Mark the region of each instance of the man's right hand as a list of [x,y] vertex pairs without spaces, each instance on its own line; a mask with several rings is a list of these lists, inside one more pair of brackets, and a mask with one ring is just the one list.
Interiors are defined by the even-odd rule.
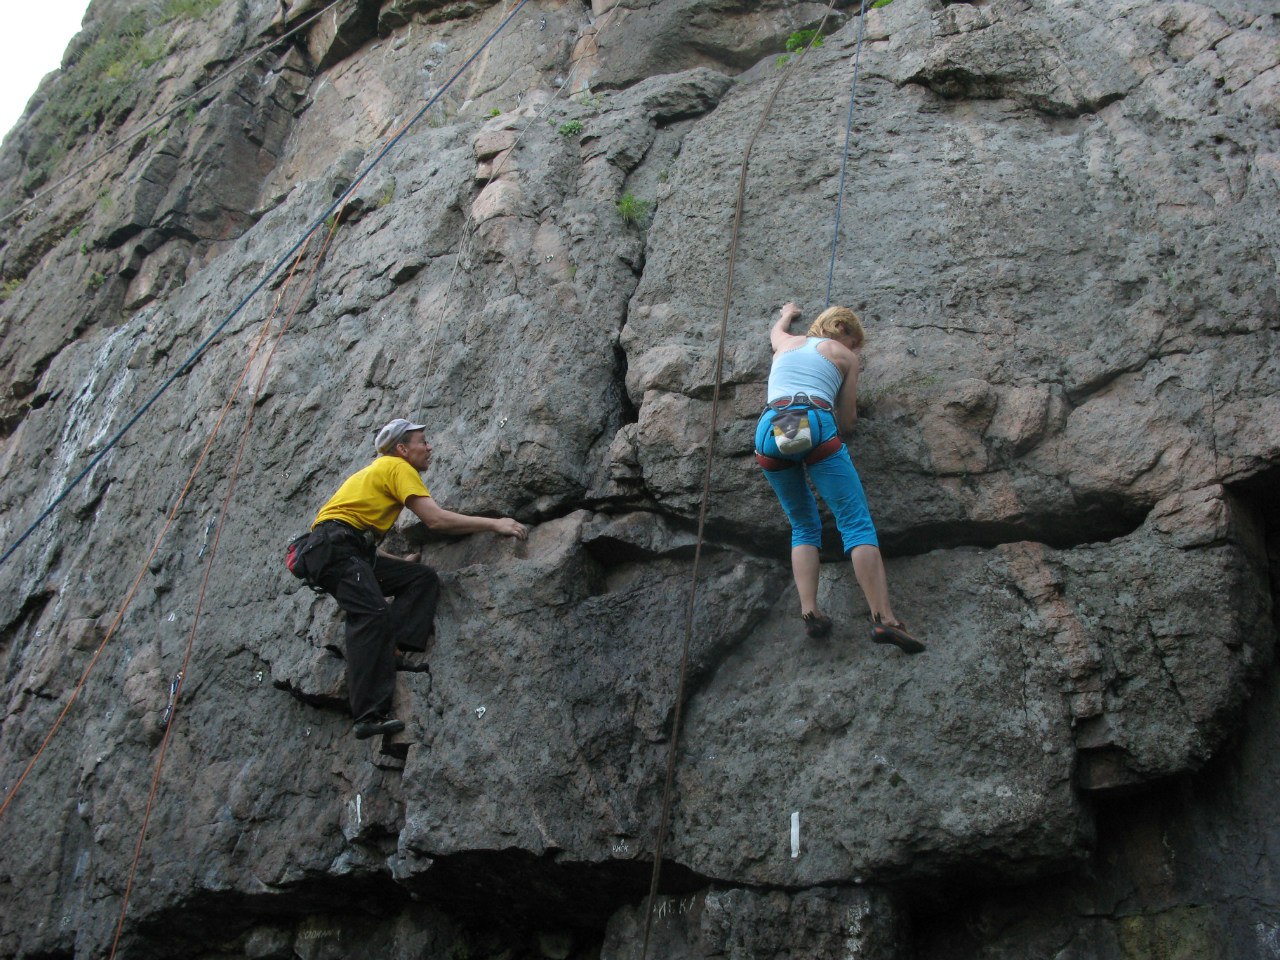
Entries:
[[528,532],[526,526],[511,518],[500,518],[495,521],[495,532],[504,536],[513,537],[522,541],[527,539]]

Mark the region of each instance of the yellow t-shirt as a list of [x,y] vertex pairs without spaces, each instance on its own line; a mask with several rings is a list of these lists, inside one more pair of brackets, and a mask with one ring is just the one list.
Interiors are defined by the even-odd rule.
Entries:
[[372,530],[385,534],[394,523],[409,496],[431,496],[418,472],[405,460],[395,455],[381,455],[371,464],[350,476],[320,510],[312,525],[328,520],[339,520],[361,530]]

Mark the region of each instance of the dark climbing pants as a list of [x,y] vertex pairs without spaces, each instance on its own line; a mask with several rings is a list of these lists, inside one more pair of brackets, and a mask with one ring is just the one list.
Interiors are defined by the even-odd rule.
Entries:
[[[395,648],[422,652],[430,636],[439,592],[439,576],[428,566],[371,553],[358,539],[343,537],[335,544],[335,553],[317,580],[347,614],[345,639],[347,679],[352,716],[358,721],[389,715],[395,683]],[[388,605],[386,595],[395,598]]]

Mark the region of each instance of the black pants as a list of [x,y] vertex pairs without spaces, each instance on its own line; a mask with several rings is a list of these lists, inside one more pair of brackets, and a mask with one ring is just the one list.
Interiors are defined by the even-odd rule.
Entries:
[[[347,614],[345,642],[347,679],[352,717],[359,721],[388,715],[395,684],[395,648],[423,651],[431,632],[439,590],[439,577],[430,567],[373,553],[356,538],[343,536],[336,541],[332,557],[316,579]],[[390,605],[384,599],[387,595],[394,598]]]

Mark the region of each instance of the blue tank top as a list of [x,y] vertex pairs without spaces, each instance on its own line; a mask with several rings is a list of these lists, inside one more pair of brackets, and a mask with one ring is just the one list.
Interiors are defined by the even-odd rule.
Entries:
[[769,376],[767,398],[768,402],[802,393],[822,398],[834,405],[844,378],[835,364],[817,351],[817,345],[827,338],[808,337],[804,345],[778,355],[774,358]]

